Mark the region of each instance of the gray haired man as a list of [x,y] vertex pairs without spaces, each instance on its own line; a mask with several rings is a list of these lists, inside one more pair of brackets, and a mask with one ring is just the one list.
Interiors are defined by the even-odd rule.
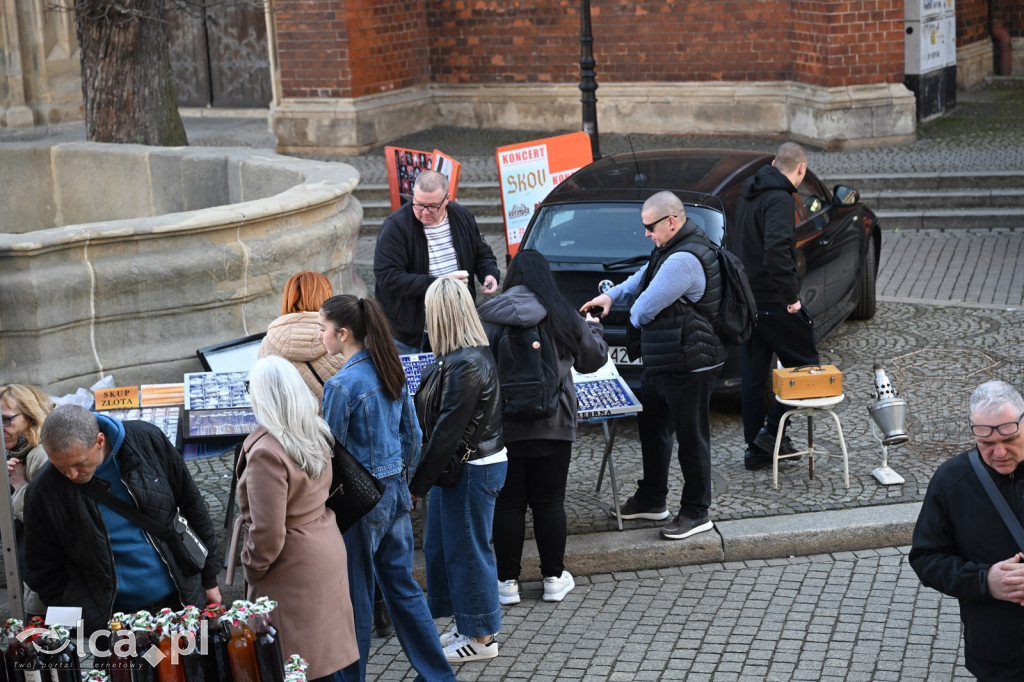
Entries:
[[[164,607],[200,606],[221,600],[217,579],[220,568],[215,530],[204,501],[181,456],[157,427],[142,421],[123,422],[70,404],[57,407],[42,424],[41,439],[50,461],[29,484],[25,509],[27,581],[47,606],[81,606],[85,629],[89,632],[104,628],[114,611],[158,610]],[[179,510],[208,550],[205,567],[197,574],[180,565],[169,543],[142,528],[115,508],[120,504],[99,502],[90,492],[99,488],[158,523],[171,528]]]
[[984,488],[981,477],[989,477],[1019,524],[1024,519],[1024,435],[1019,428],[1024,417],[1024,397],[1004,381],[990,381],[978,387],[971,396],[969,425],[975,440],[980,472],[971,461],[972,451],[963,452],[940,465],[930,482],[913,535],[910,563],[923,584],[958,599],[964,630],[966,667],[972,674],[983,680],[1023,680],[1024,672],[1024,554]]

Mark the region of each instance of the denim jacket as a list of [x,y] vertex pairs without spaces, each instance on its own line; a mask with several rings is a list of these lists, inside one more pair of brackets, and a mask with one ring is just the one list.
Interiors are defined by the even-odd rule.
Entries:
[[379,376],[368,351],[364,349],[352,355],[336,375],[324,384],[323,415],[335,437],[375,476],[381,479],[414,469],[418,464],[422,442],[422,432],[417,420],[412,399],[404,385],[401,399],[391,400],[384,391]]

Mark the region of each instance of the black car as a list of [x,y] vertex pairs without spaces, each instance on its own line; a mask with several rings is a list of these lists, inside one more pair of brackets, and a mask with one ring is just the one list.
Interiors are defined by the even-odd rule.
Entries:
[[[536,209],[520,247],[538,249],[549,261],[558,286],[570,302],[580,305],[623,280],[645,263],[653,247],[640,220],[641,205],[649,196],[666,189],[677,194],[684,203],[687,217],[695,221],[714,242],[730,247],[736,205],[743,182],[773,160],[774,155],[730,150],[665,150],[608,156],[584,167],[557,186]],[[871,319],[876,306],[875,285],[881,238],[876,215],[859,201],[858,191],[840,184],[831,191],[809,170],[794,200],[798,264],[802,279],[802,302],[814,319],[819,341],[847,318]],[[605,319],[605,338],[620,372],[634,390],[639,388],[641,365],[629,362],[624,348],[628,308],[615,305]],[[733,347],[716,388],[738,390],[740,382],[739,348]]]

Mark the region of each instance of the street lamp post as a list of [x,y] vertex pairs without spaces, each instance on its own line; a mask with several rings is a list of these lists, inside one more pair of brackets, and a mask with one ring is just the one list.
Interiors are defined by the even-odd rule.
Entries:
[[592,148],[592,156],[595,161],[600,158],[596,105],[597,100],[596,95],[597,85],[594,71],[596,63],[593,57],[593,37],[591,29],[590,0],[581,0],[581,52],[580,69],[581,79],[579,87],[582,93],[581,101],[582,105],[582,130],[590,136]]

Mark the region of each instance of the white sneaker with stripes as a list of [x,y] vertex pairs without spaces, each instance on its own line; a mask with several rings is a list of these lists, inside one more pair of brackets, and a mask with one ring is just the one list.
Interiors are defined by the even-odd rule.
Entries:
[[498,656],[498,644],[494,637],[486,644],[478,642],[475,638],[460,635],[444,648],[444,653],[449,663],[458,663],[489,659]]
[[457,630],[457,626],[453,626],[453,628],[448,632],[440,636],[440,643],[443,648],[447,647],[453,642],[457,640],[460,636]]

